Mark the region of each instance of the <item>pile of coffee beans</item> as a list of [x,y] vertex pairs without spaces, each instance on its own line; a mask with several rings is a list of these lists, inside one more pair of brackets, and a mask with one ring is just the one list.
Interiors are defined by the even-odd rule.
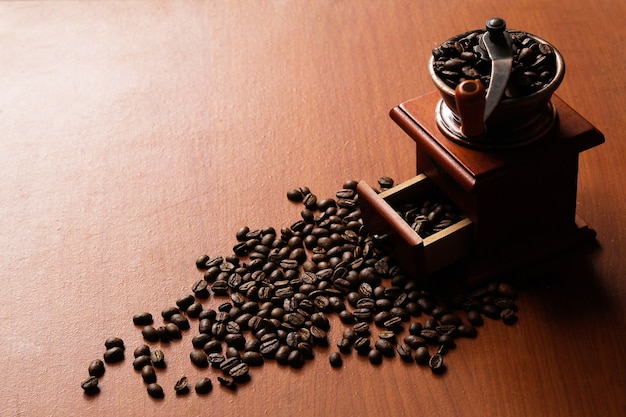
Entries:
[[[190,338],[189,362],[199,369],[212,368],[218,372],[217,383],[231,391],[250,381],[252,370],[271,362],[294,368],[301,368],[314,359],[320,350],[327,350],[330,367],[343,368],[343,357],[354,353],[368,358],[370,363],[377,366],[395,357],[440,374],[447,370],[446,353],[456,348],[460,339],[476,337],[485,317],[512,325],[517,320],[516,289],[510,284],[493,282],[481,289],[441,293],[418,287],[394,262],[375,239],[367,233],[361,218],[355,181],[346,181],[333,198],[320,199],[305,186],[286,192],[290,201],[303,204],[300,219],[278,231],[272,227],[253,229],[246,226],[236,232],[232,254],[225,256],[200,255],[195,264],[203,276],[190,286],[190,290],[161,311],[159,325],[150,312],[139,312],[131,318],[143,340],[134,352],[133,368],[141,375],[147,393],[154,398],[163,398],[167,391],[157,382],[158,370],[168,366],[163,349],[170,340]],[[213,381],[207,375],[194,382],[183,375],[170,389],[177,395],[188,395],[193,387],[197,395],[206,395],[213,390]],[[89,364],[89,378],[80,384],[87,395],[99,393],[98,378],[104,374],[104,363],[98,359]],[[104,362],[115,362],[124,360],[124,343],[118,338],[110,338],[105,343]],[[337,340],[329,340],[330,325],[341,325],[345,328]],[[382,191],[393,186],[393,180],[382,176],[378,182]],[[435,206],[421,204],[433,210]]]
[[[479,44],[484,31],[471,31],[450,39],[433,49],[432,54],[434,58],[433,67],[436,74],[450,87],[454,89],[460,82],[471,79],[481,81],[485,88],[489,87],[491,75],[491,61],[485,49]],[[544,86],[553,80],[556,74],[556,55],[554,49],[548,44],[540,42],[525,32],[509,31],[511,37],[514,56],[512,70],[505,94],[505,98],[513,98],[525,96],[541,90]]]
[[437,193],[430,193],[432,194],[417,201],[408,202],[394,207],[396,211],[411,227],[420,237],[425,238],[441,231],[465,218],[465,216],[460,209],[444,196]]

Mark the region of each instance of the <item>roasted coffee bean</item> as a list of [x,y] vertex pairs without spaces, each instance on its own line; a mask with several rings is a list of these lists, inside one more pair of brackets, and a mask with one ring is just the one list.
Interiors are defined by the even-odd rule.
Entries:
[[190,326],[188,319],[181,314],[180,313],[176,313],[171,316],[169,321],[172,323],[176,324],[179,328],[181,330],[187,330],[191,327]]
[[178,380],[174,386],[174,388],[176,395],[185,395],[189,393],[189,388],[188,381],[187,377],[183,376]]
[[105,366],[102,360],[98,359],[96,359],[91,362],[88,367],[88,371],[89,375],[98,378],[104,375],[105,371]]
[[436,374],[440,374],[445,372],[446,368],[444,362],[443,355],[439,353],[436,353],[429,359],[428,364],[432,372]]
[[337,352],[332,352],[329,356],[329,362],[332,368],[339,368],[343,366],[343,361],[341,355]]
[[344,337],[337,342],[337,346],[340,352],[347,354],[351,352],[352,343],[348,338]]
[[422,324],[418,322],[414,322],[410,324],[409,329],[409,334],[419,336],[423,328]]
[[232,377],[228,376],[218,376],[217,379],[221,385],[233,391],[236,391],[238,387],[237,383],[236,383]]
[[261,366],[264,364],[264,360],[262,355],[258,352],[254,351],[246,351],[242,356],[242,361],[250,366]]
[[159,349],[156,349],[151,352],[150,358],[154,367],[159,368],[164,368],[166,367],[165,356],[163,351]]
[[170,321],[172,316],[175,314],[180,314],[180,309],[177,307],[168,307],[164,309],[163,309],[161,313],[162,318],[166,321]]
[[478,333],[476,329],[473,325],[469,324],[470,325],[463,324],[458,327],[458,335],[462,337],[469,338],[474,338],[476,337]]
[[467,318],[468,322],[474,326],[481,326],[485,323],[484,322],[480,313],[480,312],[473,310],[471,310],[467,312]]
[[241,363],[241,359],[238,357],[228,357],[219,365],[220,369],[224,374],[228,374],[232,368],[233,368],[240,363]]
[[182,336],[181,331],[177,325],[173,323],[168,323],[163,327],[165,327],[165,331],[167,335],[170,339],[180,339]]
[[141,370],[141,374],[143,381],[147,384],[156,382],[157,379],[155,370],[153,366],[151,365],[145,365]]
[[191,318],[198,318],[202,312],[203,311],[203,307],[201,303],[195,302],[188,307],[186,311],[187,315]]
[[143,355],[136,357],[133,362],[133,368],[138,371],[140,371],[144,366],[152,364],[151,359],[149,355]]
[[500,319],[500,314],[501,310],[497,307],[493,305],[489,304],[485,304],[482,309],[482,313],[489,318],[495,320]]
[[213,387],[213,385],[211,379],[207,377],[201,377],[196,383],[194,388],[196,393],[202,395],[208,394],[208,393],[212,391]]
[[153,315],[147,312],[143,312],[141,313],[135,314],[133,317],[133,322],[135,325],[142,326],[151,325],[153,322]]
[[300,190],[298,189],[290,189],[287,193],[287,197],[289,201],[296,202],[302,202],[304,198],[304,196]]
[[426,342],[420,337],[415,335],[409,334],[409,335],[405,336],[403,340],[406,345],[413,349],[416,349],[423,346],[426,346]]
[[383,339],[380,339],[376,341],[374,346],[376,350],[380,351],[381,354],[388,357],[392,357],[395,355],[395,351],[394,346],[392,343],[387,340]]
[[382,363],[383,359],[383,355],[380,351],[376,349],[372,349],[367,352],[368,360],[369,358],[370,363],[374,365],[378,365]]
[[409,345],[403,343],[398,345],[396,349],[401,359],[405,362],[412,362],[413,360],[413,351]]
[[505,309],[501,311],[500,316],[500,317],[503,321],[505,324],[510,325],[514,324],[518,321],[518,317],[516,315],[514,310],[509,308],[510,309]]
[[200,256],[199,256],[196,261],[196,267],[201,270],[206,270],[207,268],[207,264],[210,259],[210,258],[208,255],[204,254]]
[[134,350],[134,357],[137,358],[137,357],[146,355],[149,356],[150,354],[150,347],[147,345],[144,344],[139,346]]
[[420,336],[426,343],[431,344],[436,344],[438,340],[440,335],[439,334],[436,330],[432,329],[424,329],[420,332]]
[[208,362],[214,367],[220,368],[221,364],[227,359],[220,353],[214,352],[216,353],[210,353],[207,355],[208,359]]
[[164,397],[164,393],[163,389],[159,384],[155,383],[149,383],[147,387],[147,391],[150,396],[157,399],[160,399]]
[[182,311],[186,311],[188,307],[192,305],[195,301],[195,299],[193,295],[189,294],[178,299],[175,304]]
[[287,358],[287,361],[288,365],[294,368],[300,368],[304,365],[305,361],[304,355],[303,355],[301,351],[296,349],[297,350],[292,350],[289,354]]
[[190,354],[190,359],[192,363],[196,366],[200,368],[205,368],[209,365],[207,356],[205,352],[200,350],[193,350]]
[[359,355],[366,355],[371,349],[370,339],[366,337],[358,337],[354,343],[353,345],[355,349]]
[[260,352],[264,358],[273,358],[280,346],[280,342],[277,338],[273,338],[263,342],[260,347]]
[[115,346],[110,348],[106,350],[103,356],[106,363],[116,363],[121,361],[124,360],[124,349],[118,346]]
[[91,376],[85,380],[81,382],[81,387],[86,395],[94,395],[99,393],[100,391],[98,384],[99,383],[98,378],[94,376]]
[[240,362],[228,370],[228,375],[234,378],[235,382],[243,382],[249,379],[249,365],[244,362]]
[[192,286],[192,291],[197,298],[204,299],[208,298],[209,296],[208,282],[206,280],[202,279],[202,280],[195,281],[197,282]]
[[123,350],[125,349],[124,343],[122,339],[117,337],[111,337],[113,338],[108,338],[105,342],[105,347],[107,350],[112,348],[117,347]]

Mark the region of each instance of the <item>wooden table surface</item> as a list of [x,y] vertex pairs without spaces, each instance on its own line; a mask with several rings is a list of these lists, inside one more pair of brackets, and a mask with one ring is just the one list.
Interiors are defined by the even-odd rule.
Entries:
[[[626,176],[626,90],[624,81],[626,2],[608,0],[559,2],[450,0],[445,2],[363,1],[0,2],[0,274],[2,293],[0,305],[0,416],[132,415],[309,416],[621,416],[626,414],[626,194],[623,187]],[[580,155],[577,212],[598,232],[597,245],[587,245],[529,270],[542,283],[520,290],[517,325],[488,321],[476,339],[463,339],[446,357],[448,371],[438,378],[427,369],[403,363],[397,356],[376,368],[354,353],[345,357],[343,369],[331,369],[327,358],[344,326],[332,317],[331,348],[316,350],[316,358],[297,370],[271,363],[253,371],[252,380],[235,393],[217,386],[216,371],[197,370],[189,362],[190,336],[163,348],[170,365],[158,375],[167,395],[162,401],[149,398],[139,375],[131,367],[133,349],[143,341],[131,318],[144,309],[157,316],[203,277],[194,264],[199,254],[230,255],[238,228],[286,227],[298,220],[301,207],[286,200],[286,190],[305,185],[321,197],[332,197],[347,179],[363,179],[372,184],[385,175],[404,182],[417,174],[415,143],[387,116],[391,107],[433,90],[426,64],[432,47],[454,34],[482,27],[487,17],[503,16],[511,27],[537,34],[557,46],[564,56],[568,72],[557,94],[606,135],[606,143]],[[125,362],[107,367],[98,396],[86,397],[80,387],[90,361],[102,357],[106,337],[121,336],[128,345]],[[193,381],[208,373],[217,387],[207,396],[175,397],[172,384],[184,373]],[[216,307],[219,300],[210,298],[205,307]]]

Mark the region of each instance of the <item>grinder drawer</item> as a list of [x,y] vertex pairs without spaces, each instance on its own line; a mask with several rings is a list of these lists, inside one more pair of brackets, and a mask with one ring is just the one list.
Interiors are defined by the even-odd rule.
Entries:
[[415,210],[419,211],[418,204],[424,201],[440,198],[445,199],[444,194],[422,173],[415,177],[388,190],[378,193],[371,188],[365,181],[360,181],[357,188],[364,225],[371,234],[378,236],[389,253],[410,276],[420,282],[426,282],[430,274],[466,257],[470,254],[473,238],[473,223],[466,217],[462,216],[443,228],[436,229],[427,236],[421,236],[401,214],[403,208],[415,206]]

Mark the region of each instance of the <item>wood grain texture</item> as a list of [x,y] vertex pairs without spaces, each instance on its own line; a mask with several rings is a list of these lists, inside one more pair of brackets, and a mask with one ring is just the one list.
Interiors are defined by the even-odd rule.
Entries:
[[[466,1],[424,2],[375,0],[368,2],[334,1],[0,2],[0,278],[2,285],[0,351],[0,416],[123,415],[243,415],[604,416],[626,415],[626,283],[625,277],[626,169],[626,93],[623,75],[626,3],[618,1]],[[172,343],[165,349],[171,365],[158,376],[168,395],[161,402],[150,399],[128,358],[141,339],[130,318],[144,309],[156,314],[186,293],[201,275],[193,264],[199,254],[230,254],[238,227],[287,226],[299,218],[300,207],[285,200],[287,189],[306,184],[320,196],[332,196],[346,179],[363,179],[372,185],[383,174],[402,182],[416,175],[415,143],[388,117],[390,108],[434,89],[426,69],[430,49],[452,35],[480,27],[491,16],[505,17],[509,27],[535,33],[558,47],[567,64],[566,78],[556,94],[606,135],[606,143],[580,155],[577,211],[598,233],[598,245],[581,248],[538,266],[527,274],[544,282],[520,292],[520,321],[512,327],[489,321],[475,340],[463,340],[447,358],[450,370],[441,378],[396,359],[376,368],[354,354],[345,359],[343,370],[330,369],[325,351],[299,371],[270,364],[255,372],[251,383],[234,393],[218,388],[207,397],[174,397],[171,386],[184,373],[193,380],[203,373],[188,363],[189,342]],[[87,399],[80,388],[90,361],[101,356],[108,336],[122,336],[129,348],[126,361],[107,369],[99,396]],[[330,338],[336,341],[342,326],[334,326]]]

